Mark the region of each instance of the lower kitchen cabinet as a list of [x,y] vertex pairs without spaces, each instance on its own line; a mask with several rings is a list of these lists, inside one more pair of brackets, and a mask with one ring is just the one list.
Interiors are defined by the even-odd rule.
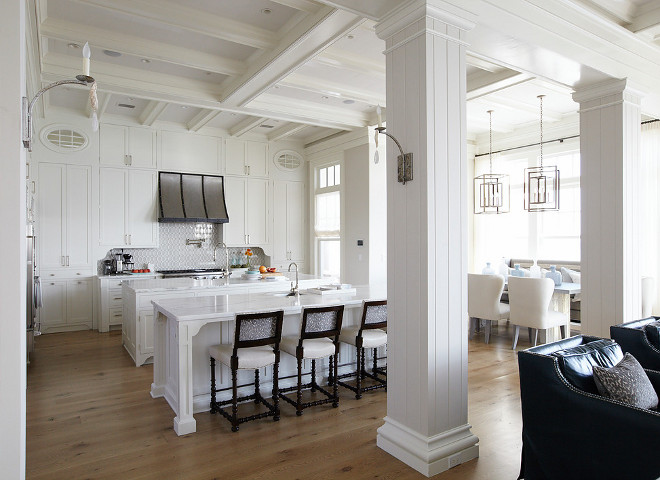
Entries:
[[75,279],[49,280],[42,281],[41,285],[42,291],[43,305],[39,310],[39,317],[41,325],[41,330],[43,334],[78,330],[91,329],[93,325],[93,294],[91,278],[73,278]]

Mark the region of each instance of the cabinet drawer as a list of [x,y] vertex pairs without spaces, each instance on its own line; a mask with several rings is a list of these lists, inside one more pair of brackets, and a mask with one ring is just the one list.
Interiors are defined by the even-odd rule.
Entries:
[[107,280],[107,287],[109,290],[116,289],[121,290],[123,283],[124,280],[116,279],[110,279],[112,280]]
[[121,290],[109,290],[108,293],[108,308],[123,308],[123,299]]
[[109,325],[118,325],[123,323],[123,310],[120,306],[119,308],[110,308],[108,312],[109,312]]
[[40,276],[43,281],[62,279],[73,279],[88,278],[92,276],[92,273],[88,270],[80,270],[73,269],[69,270],[43,270],[40,272]]

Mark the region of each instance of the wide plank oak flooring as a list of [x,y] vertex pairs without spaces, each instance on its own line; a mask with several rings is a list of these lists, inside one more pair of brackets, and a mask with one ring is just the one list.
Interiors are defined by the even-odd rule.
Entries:
[[[197,433],[179,438],[172,429],[173,412],[164,399],[151,399],[149,392],[153,371],[150,365],[136,368],[121,345],[121,332],[114,331],[107,334],[86,331],[38,336],[28,371],[27,409],[27,478],[31,480],[54,479],[341,479],[421,479],[425,477],[376,447],[376,431],[386,413],[386,393],[382,390],[366,393],[359,402],[352,393],[340,387],[341,401],[337,410],[328,405],[305,410],[303,417],[297,417],[293,408],[281,401],[282,419],[276,423],[269,419],[242,424],[240,432],[233,434],[227,421],[219,415],[197,414]],[[480,457],[437,476],[443,479],[516,479],[520,466],[521,428],[519,385],[516,353],[510,349],[511,329],[502,325],[494,329],[489,346],[483,343],[483,334],[470,341],[468,361],[469,421],[480,440]],[[529,347],[521,337],[521,348]]]

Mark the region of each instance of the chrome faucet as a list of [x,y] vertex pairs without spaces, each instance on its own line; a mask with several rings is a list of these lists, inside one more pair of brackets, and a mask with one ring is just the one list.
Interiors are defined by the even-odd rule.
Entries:
[[229,250],[225,243],[223,242],[222,242],[215,245],[213,251],[213,262],[215,263],[217,259],[217,249],[219,248],[223,248],[225,249],[226,257],[226,268],[227,276],[229,276],[229,269],[230,265],[229,262]]
[[291,265],[295,266],[296,279],[295,282],[295,288],[293,282],[291,282],[291,290],[289,295],[297,295],[299,294],[298,273],[298,268],[297,263],[293,262],[289,264],[288,271],[291,272]]

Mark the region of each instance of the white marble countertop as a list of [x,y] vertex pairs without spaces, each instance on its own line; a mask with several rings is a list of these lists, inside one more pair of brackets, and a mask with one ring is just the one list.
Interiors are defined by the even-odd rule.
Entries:
[[[120,277],[125,280],[124,285],[137,293],[183,290],[197,290],[213,288],[222,288],[255,287],[263,285],[280,285],[282,290],[286,290],[290,288],[290,282],[295,280],[295,272],[287,272],[283,274],[284,280],[247,280],[240,277],[234,278],[232,274],[228,283],[226,279],[204,280],[195,280],[192,278],[148,278],[144,279],[128,277]],[[312,285],[304,285],[309,281],[314,280],[317,284],[320,279],[316,276],[308,274],[299,274],[299,284],[305,289]],[[329,279],[326,283],[332,283]]]
[[[278,296],[273,292],[264,292],[248,294],[220,295],[204,297],[193,297],[166,299],[151,302],[156,309],[171,319],[180,322],[211,319],[233,319],[236,313],[244,313],[279,310],[283,310],[285,314],[293,314],[300,313],[303,307],[307,307],[342,304],[349,307],[361,305],[364,300],[385,300],[388,292],[385,286],[376,287],[364,286],[358,286],[355,293],[324,295],[309,294],[302,290],[302,294],[294,297]],[[287,291],[287,285],[283,284],[282,292]]]
[[122,274],[100,275],[96,275],[100,279],[117,279],[125,280],[148,279],[152,279],[156,277],[161,277],[161,273],[151,272],[150,273],[134,274]]

